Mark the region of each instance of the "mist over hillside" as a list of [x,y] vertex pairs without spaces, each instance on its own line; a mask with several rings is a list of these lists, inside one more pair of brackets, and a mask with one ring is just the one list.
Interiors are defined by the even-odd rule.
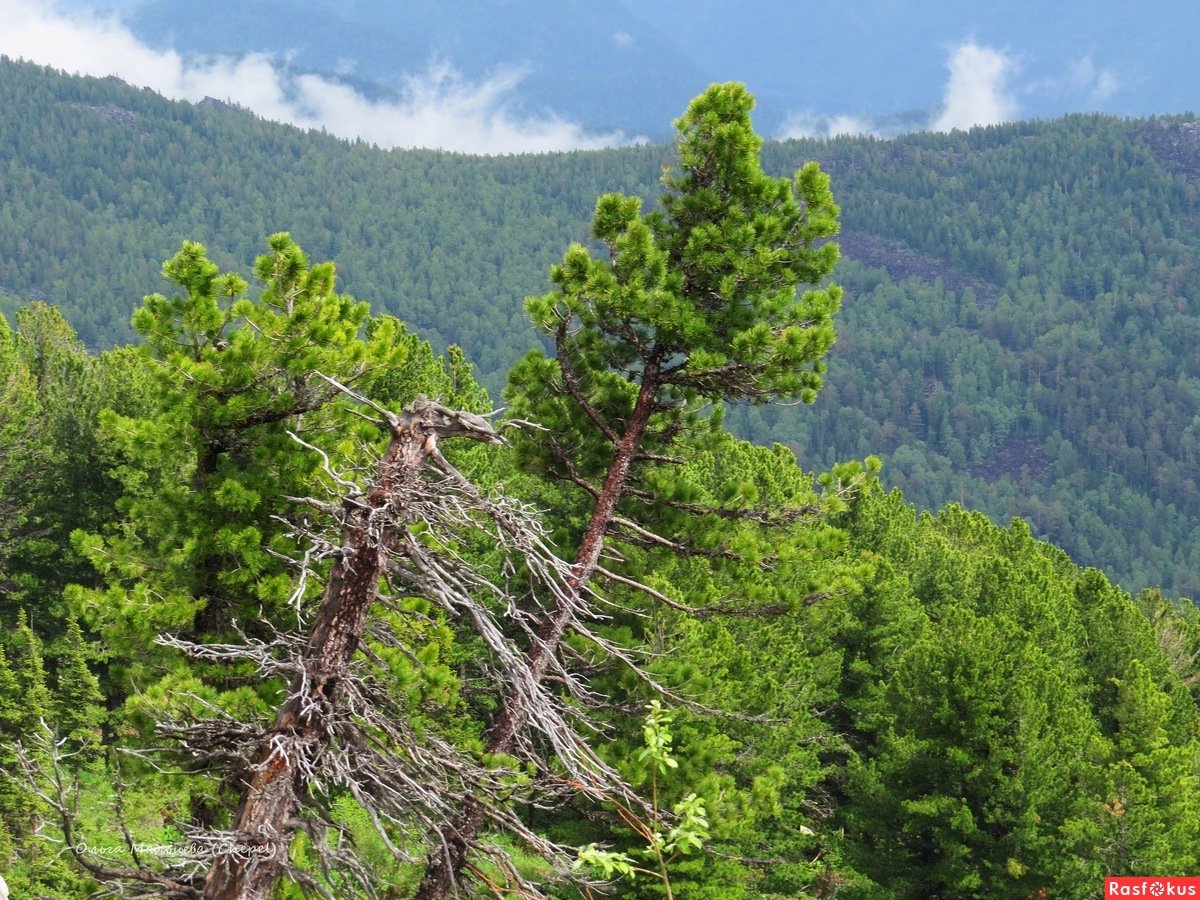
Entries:
[[115,75],[173,97],[198,101],[207,93],[271,118],[388,146],[425,147],[494,153],[614,146],[641,139],[664,140],[687,100],[711,81],[743,80],[757,96],[756,127],[768,136],[797,137],[865,133],[887,136],[922,130],[943,131],[1079,112],[1142,116],[1188,112],[1200,96],[1200,74],[1189,62],[1200,30],[1200,12],[1183,0],[1165,0],[1138,17],[1116,2],[1040,4],[1019,0],[990,4],[866,2],[800,8],[774,0],[742,4],[593,2],[532,0],[485,3],[283,0],[249,4],[218,0],[198,8],[184,0],[71,0],[53,5],[34,0],[13,0],[0,52],[84,74]]

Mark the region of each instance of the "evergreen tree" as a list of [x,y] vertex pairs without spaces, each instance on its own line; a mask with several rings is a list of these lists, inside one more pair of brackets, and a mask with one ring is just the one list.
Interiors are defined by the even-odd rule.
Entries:
[[21,589],[23,580],[20,575],[23,540],[35,515],[28,485],[37,480],[37,474],[43,463],[39,461],[41,451],[52,451],[37,439],[42,409],[38,400],[36,380],[19,350],[18,338],[4,317],[0,315],[0,598],[7,600]]
[[54,704],[46,673],[40,641],[30,625],[28,617],[23,609],[18,616],[12,664],[20,700],[19,727],[23,735],[30,735],[44,727],[49,727],[53,720]]
[[1084,877],[1099,878],[1099,869],[1076,867],[1061,832],[1085,812],[1076,787],[1099,761],[1095,727],[1059,662],[1029,643],[1022,630],[1006,617],[982,618],[957,607],[904,654],[888,687],[888,713],[892,723],[870,761],[850,768],[855,800],[851,819],[860,866],[891,896],[1027,897],[1042,889],[1055,896],[1086,896]]
[[[9,664],[4,650],[0,646],[0,763],[6,772],[15,772],[15,759],[14,744],[24,737],[24,720],[21,688],[16,675]],[[7,841],[11,850],[12,835],[23,829],[24,814],[28,812],[26,800],[18,786],[6,778],[0,781],[0,846]]]
[[56,681],[54,693],[54,724],[58,738],[66,740],[70,751],[79,753],[79,760],[85,760],[97,753],[101,742],[99,732],[105,718],[104,697],[97,678],[88,665],[88,648],[81,628],[75,618],[69,618],[56,668]]
[[[916,513],[897,492],[885,495],[877,487],[857,493],[839,522],[850,531],[853,545],[871,556],[873,569],[829,634],[835,646],[845,647],[832,723],[847,742],[828,757],[835,767],[828,786],[838,800],[832,820],[846,830],[842,849],[853,866],[846,894],[865,897],[902,896],[1080,896],[1104,874],[1151,870],[1151,863],[1186,872],[1193,851],[1197,786],[1182,761],[1194,753],[1195,702],[1183,686],[1188,670],[1187,621],[1144,597],[1141,608],[1097,571],[1077,568],[1061,551],[1037,540],[1020,520],[1000,530],[980,515],[949,507],[937,516]],[[1153,625],[1149,610],[1164,618]]]
[[[640,198],[608,193],[597,201],[591,232],[607,249],[607,258],[596,258],[585,246],[574,244],[550,273],[557,290],[526,302],[533,323],[555,342],[555,358],[532,352],[512,372],[508,394],[515,415],[533,419],[548,429],[527,452],[547,473],[582,487],[594,501],[577,544],[569,589],[543,617],[526,657],[530,673],[539,681],[548,670],[598,565],[606,534],[622,522],[617,507],[653,462],[661,462],[683,430],[697,429],[701,408],[727,400],[762,404],[778,398],[811,401],[821,385],[822,359],[834,340],[832,318],[841,297],[837,286],[796,288],[821,283],[837,260],[836,244],[816,242],[837,232],[837,210],[826,177],[814,163],[801,168],[792,179],[770,177],[761,170],[760,141],[749,122],[753,99],[741,84],[712,85],[677,122],[677,168],[665,176],[661,211],[643,213]],[[469,802],[432,853],[417,897],[432,900],[448,894],[485,819],[481,805]],[[521,697],[509,695],[488,734],[487,752],[511,754],[530,716]]]
[[[335,292],[333,264],[312,265],[290,236],[279,234],[255,266],[263,290],[253,298],[241,276],[220,271],[200,245],[188,242],[163,270],[182,291],[174,297],[152,294],[134,318],[146,341],[138,371],[148,398],[145,410],[104,411],[101,427],[123,492],[116,521],[99,533],[75,532],[74,539],[105,581],[102,589],[74,586],[68,592],[72,604],[106,641],[119,740],[144,747],[153,732],[185,731],[182,754],[189,758],[206,746],[226,765],[238,740],[253,757],[255,724],[272,710],[284,682],[277,663],[258,673],[249,659],[257,648],[293,633],[329,572],[333,536],[315,539],[311,518],[342,508],[319,500],[332,485],[339,495],[388,439],[333,398],[358,390],[401,404],[422,393],[443,395],[477,409],[487,403],[460,351],[452,351],[447,364],[391,316],[367,317],[367,305]],[[397,689],[391,716],[406,729],[421,704],[454,693],[455,677],[436,657],[453,639],[426,604],[417,624],[400,624],[407,614],[395,609],[385,620],[407,636],[402,644],[377,643],[367,654],[382,665],[379,677]],[[358,564],[344,563],[339,577],[363,586],[357,630],[339,615],[335,587],[315,645],[320,666],[346,667],[357,650],[370,646],[363,630],[383,569],[370,576]],[[173,781],[189,808],[179,816],[179,826],[207,840],[232,821],[244,772],[240,769],[221,783],[198,779]],[[75,707],[59,707],[70,739],[87,742],[97,719],[77,625],[64,642],[59,685]],[[88,868],[109,882],[138,881],[175,891],[179,882],[159,870]],[[357,531],[366,558],[381,562],[369,547],[373,521]],[[463,729],[459,716],[423,723],[430,729]],[[417,441],[416,478],[433,444]],[[290,814],[279,828],[290,836],[296,825]],[[205,743],[206,728],[222,736]],[[350,496],[344,508],[362,511]],[[307,668],[298,683],[313,684]],[[190,661],[178,649],[196,650]]]
[[140,646],[144,652],[114,660],[120,671],[171,668],[170,655],[155,660],[153,637],[163,632],[228,635],[232,625],[253,628],[262,610],[268,619],[285,609],[294,589],[285,560],[298,554],[287,525],[293,511],[287,497],[304,496],[321,460],[299,447],[289,430],[302,434],[331,426],[321,410],[337,393],[317,372],[357,385],[404,363],[413,340],[390,318],[375,322],[366,340],[361,335],[368,306],[335,292],[333,264],[312,265],[288,234],[271,236],[269,250],[255,266],[263,288],[259,297],[248,297],[246,281],[234,273],[222,274],[200,245],[188,241],[163,271],[184,293],[175,296],[151,295],[133,318],[144,338],[153,399],[148,414],[124,415],[110,409],[101,416],[104,435],[117,462],[114,470],[124,488],[120,523],[97,533],[76,532],[73,540],[107,582],[103,589],[73,588],[70,594],[78,614],[114,646]]
[[1134,657],[1117,683],[1113,760],[1107,771],[1107,795],[1096,813],[1096,831],[1090,835],[1109,875],[1127,875],[1193,871],[1200,862],[1200,779],[1194,764],[1198,749],[1195,735],[1178,743],[1171,741],[1172,700],[1155,682],[1146,666]]
[[46,640],[53,658],[55,640],[66,628],[67,613],[60,595],[67,583],[95,583],[95,571],[70,545],[69,534],[77,528],[95,527],[110,518],[117,494],[116,483],[108,476],[97,431],[101,407],[133,409],[140,399],[136,374],[117,362],[130,354],[113,351],[103,361],[87,352],[57,309],[37,301],[16,311],[17,332],[8,331],[6,323],[0,323],[0,369],[7,368],[6,414],[0,414],[0,427],[6,431],[0,445],[0,511],[5,513],[0,530],[0,617],[15,619],[19,608],[31,612],[36,632]]
[[[126,380],[110,407],[100,414],[100,441],[91,466],[107,465],[122,493],[104,526],[74,531],[74,544],[96,573],[66,591],[71,609],[106,646],[104,680],[120,741],[146,742],[158,721],[195,721],[219,707],[242,721],[254,721],[273,707],[279,683],[249,676],[249,668],[189,660],[158,640],[240,641],[242,635],[264,636],[295,621],[295,610],[316,589],[296,580],[293,562],[302,560],[305,508],[293,499],[320,493],[323,464],[356,466],[363,437],[363,421],[330,403],[338,393],[323,374],[365,390],[378,378],[381,392],[405,401],[423,391],[434,393],[452,382],[426,345],[388,316],[369,318],[367,305],[336,291],[333,264],[312,264],[289,235],[277,234],[255,266],[262,290],[252,295],[247,282],[235,273],[222,273],[201,245],[187,241],[163,271],[180,292],[174,296],[150,295],[134,320],[147,342],[137,351],[111,351],[100,360],[99,377]],[[59,626],[66,632],[59,668],[60,705],[43,704],[49,722],[57,710],[65,736],[89,745],[100,716],[77,626]],[[183,821],[209,824],[227,814],[226,783],[186,782]],[[465,362],[456,369],[460,390],[478,404]],[[331,434],[340,435],[323,455],[300,442]],[[379,438],[368,428],[366,441]]]

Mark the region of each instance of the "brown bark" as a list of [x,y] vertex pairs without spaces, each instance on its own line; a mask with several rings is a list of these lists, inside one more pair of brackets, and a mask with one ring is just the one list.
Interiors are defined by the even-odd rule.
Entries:
[[[572,619],[572,608],[595,573],[604,544],[604,537],[624,491],[632,464],[637,454],[657,400],[659,364],[656,360],[647,364],[633,412],[614,450],[614,454],[576,554],[565,598],[559,600],[539,628],[539,640],[531,645],[526,655],[526,664],[535,679],[542,679]],[[444,834],[446,845],[428,855],[425,874],[413,900],[443,900],[452,889],[484,822],[484,810],[476,797],[467,796],[453,824]],[[488,731],[486,749],[488,754],[510,754],[530,712],[511,696]]]
[[499,440],[488,424],[477,417],[454,413],[434,403],[414,404],[400,416],[388,415],[392,441],[380,462],[378,478],[364,497],[347,497],[343,502],[342,552],[328,579],[306,648],[303,671],[296,675],[273,727],[263,736],[253,776],[244,790],[229,851],[216,857],[206,879],[203,896],[209,900],[266,900],[284,865],[308,785],[308,775],[327,739],[327,724],[363,632],[368,612],[378,598],[379,586],[408,495],[421,489],[421,470],[438,437],[467,436],[482,440]]

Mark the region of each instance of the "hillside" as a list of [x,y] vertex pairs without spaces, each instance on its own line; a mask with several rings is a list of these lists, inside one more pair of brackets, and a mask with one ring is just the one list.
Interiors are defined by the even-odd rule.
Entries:
[[865,447],[887,454],[889,478],[920,504],[935,506],[957,499],[1002,521],[1017,514],[1081,561],[1108,567],[1128,585],[1164,584],[1186,594],[1198,591],[1195,528],[1200,507],[1194,477],[1200,431],[1196,420],[1200,367],[1193,349],[1200,330],[1200,274],[1196,270],[1196,127],[1192,122],[1076,117],[1056,122],[998,127],[952,138],[915,137],[888,143],[849,142],[809,148],[778,148],[783,154],[817,153],[840,188],[850,262],[839,274],[852,287],[831,366],[839,374],[817,403],[818,416],[784,414],[770,423],[750,411],[742,425],[757,436],[796,441],[807,458],[845,457]]
[[[1002,522],[1017,514],[1081,563],[1101,566],[1131,589],[1157,583],[1176,593],[1200,594],[1200,496],[1192,478],[1200,445],[1200,374],[1193,347],[1200,330],[1196,219],[1197,131],[1188,119],[1125,121],[1104,117],[1075,117],[936,136],[767,144],[767,169],[781,173],[815,157],[829,170],[843,213],[845,259],[836,276],[848,289],[826,387],[814,410],[764,409],[732,412],[731,423],[756,440],[787,442],[810,469],[875,452],[885,455],[884,477],[922,507],[961,501]],[[0,145],[11,148],[0,189],[0,308],[7,312],[36,297],[59,304],[89,347],[98,348],[130,340],[129,315],[144,293],[164,288],[158,268],[186,238],[205,243],[218,263],[245,269],[268,233],[287,228],[314,257],[337,260],[340,288],[404,319],[438,345],[461,343],[495,396],[510,364],[536,340],[521,310],[522,297],[544,290],[547,268],[570,240],[584,240],[594,197],[610,189],[653,197],[665,147],[488,159],[424,152],[388,152],[264,122],[219,104],[176,104],[112,80],[77,79],[4,60],[0,74],[9,101],[0,112]]]

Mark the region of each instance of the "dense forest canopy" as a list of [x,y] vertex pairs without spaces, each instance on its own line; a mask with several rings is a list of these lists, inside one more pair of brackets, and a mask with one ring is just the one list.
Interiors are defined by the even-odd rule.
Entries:
[[[847,290],[844,335],[829,359],[836,375],[812,416],[774,407],[731,412],[730,424],[754,441],[783,441],[814,469],[869,452],[885,457],[885,479],[922,508],[959,500],[1002,521],[1018,514],[1081,562],[1102,567],[1131,589],[1154,585],[1189,596],[1198,591],[1200,500],[1192,478],[1197,452],[1197,369],[1196,177],[1200,177],[1200,132],[1190,119],[1134,121],[1080,117],[895,139],[767,143],[763,165],[779,174],[815,157],[834,175],[843,212],[841,281]],[[5,60],[0,69],[8,100],[0,114],[5,157],[0,212],[0,308],[9,313],[33,298],[51,300],[93,350],[130,341],[129,317],[139,295],[160,285],[159,266],[186,239],[203,241],[222,265],[246,267],[263,237],[283,224],[315,256],[337,260],[344,289],[403,319],[438,346],[464,346],[494,397],[509,366],[536,341],[521,313],[521,299],[542,289],[561,240],[585,240],[593,198],[612,189],[649,197],[669,151],[657,146],[572,154],[480,158],[421,151],[389,152],[265,122],[219,103],[175,104],[115,81],[73,78]]]
[[[493,160],[382,152],[263,124],[237,110],[170,104],[150,94],[5,63],[15,102],[0,113],[12,147],[0,232],[6,303],[0,341],[0,769],[0,863],[16,894],[76,898],[108,885],[131,897],[445,896],[448,870],[467,894],[708,898],[1093,897],[1107,875],[1185,874],[1200,869],[1200,618],[1193,603],[1147,589],[1133,596],[1073,558],[1123,540],[1126,564],[1159,565],[1139,544],[1190,522],[1189,459],[1195,362],[1185,351],[1196,293],[1189,257],[1191,123],[1083,118],[940,137],[759,146],[741,85],[713,86],[679,119],[676,148]],[[1019,518],[1001,527],[969,506],[1025,499],[1081,543],[1057,548]],[[487,387],[509,366],[504,423],[455,338],[490,349]],[[879,481],[876,448],[919,503]],[[965,501],[923,513],[923,494],[951,489]],[[518,274],[538,264],[554,290],[520,287]],[[1192,550],[1174,530],[1159,550],[1169,561]],[[847,254],[828,283],[839,217]],[[245,847],[282,852],[256,869]],[[506,306],[525,294],[533,328]],[[269,228],[295,220],[312,242]]]

